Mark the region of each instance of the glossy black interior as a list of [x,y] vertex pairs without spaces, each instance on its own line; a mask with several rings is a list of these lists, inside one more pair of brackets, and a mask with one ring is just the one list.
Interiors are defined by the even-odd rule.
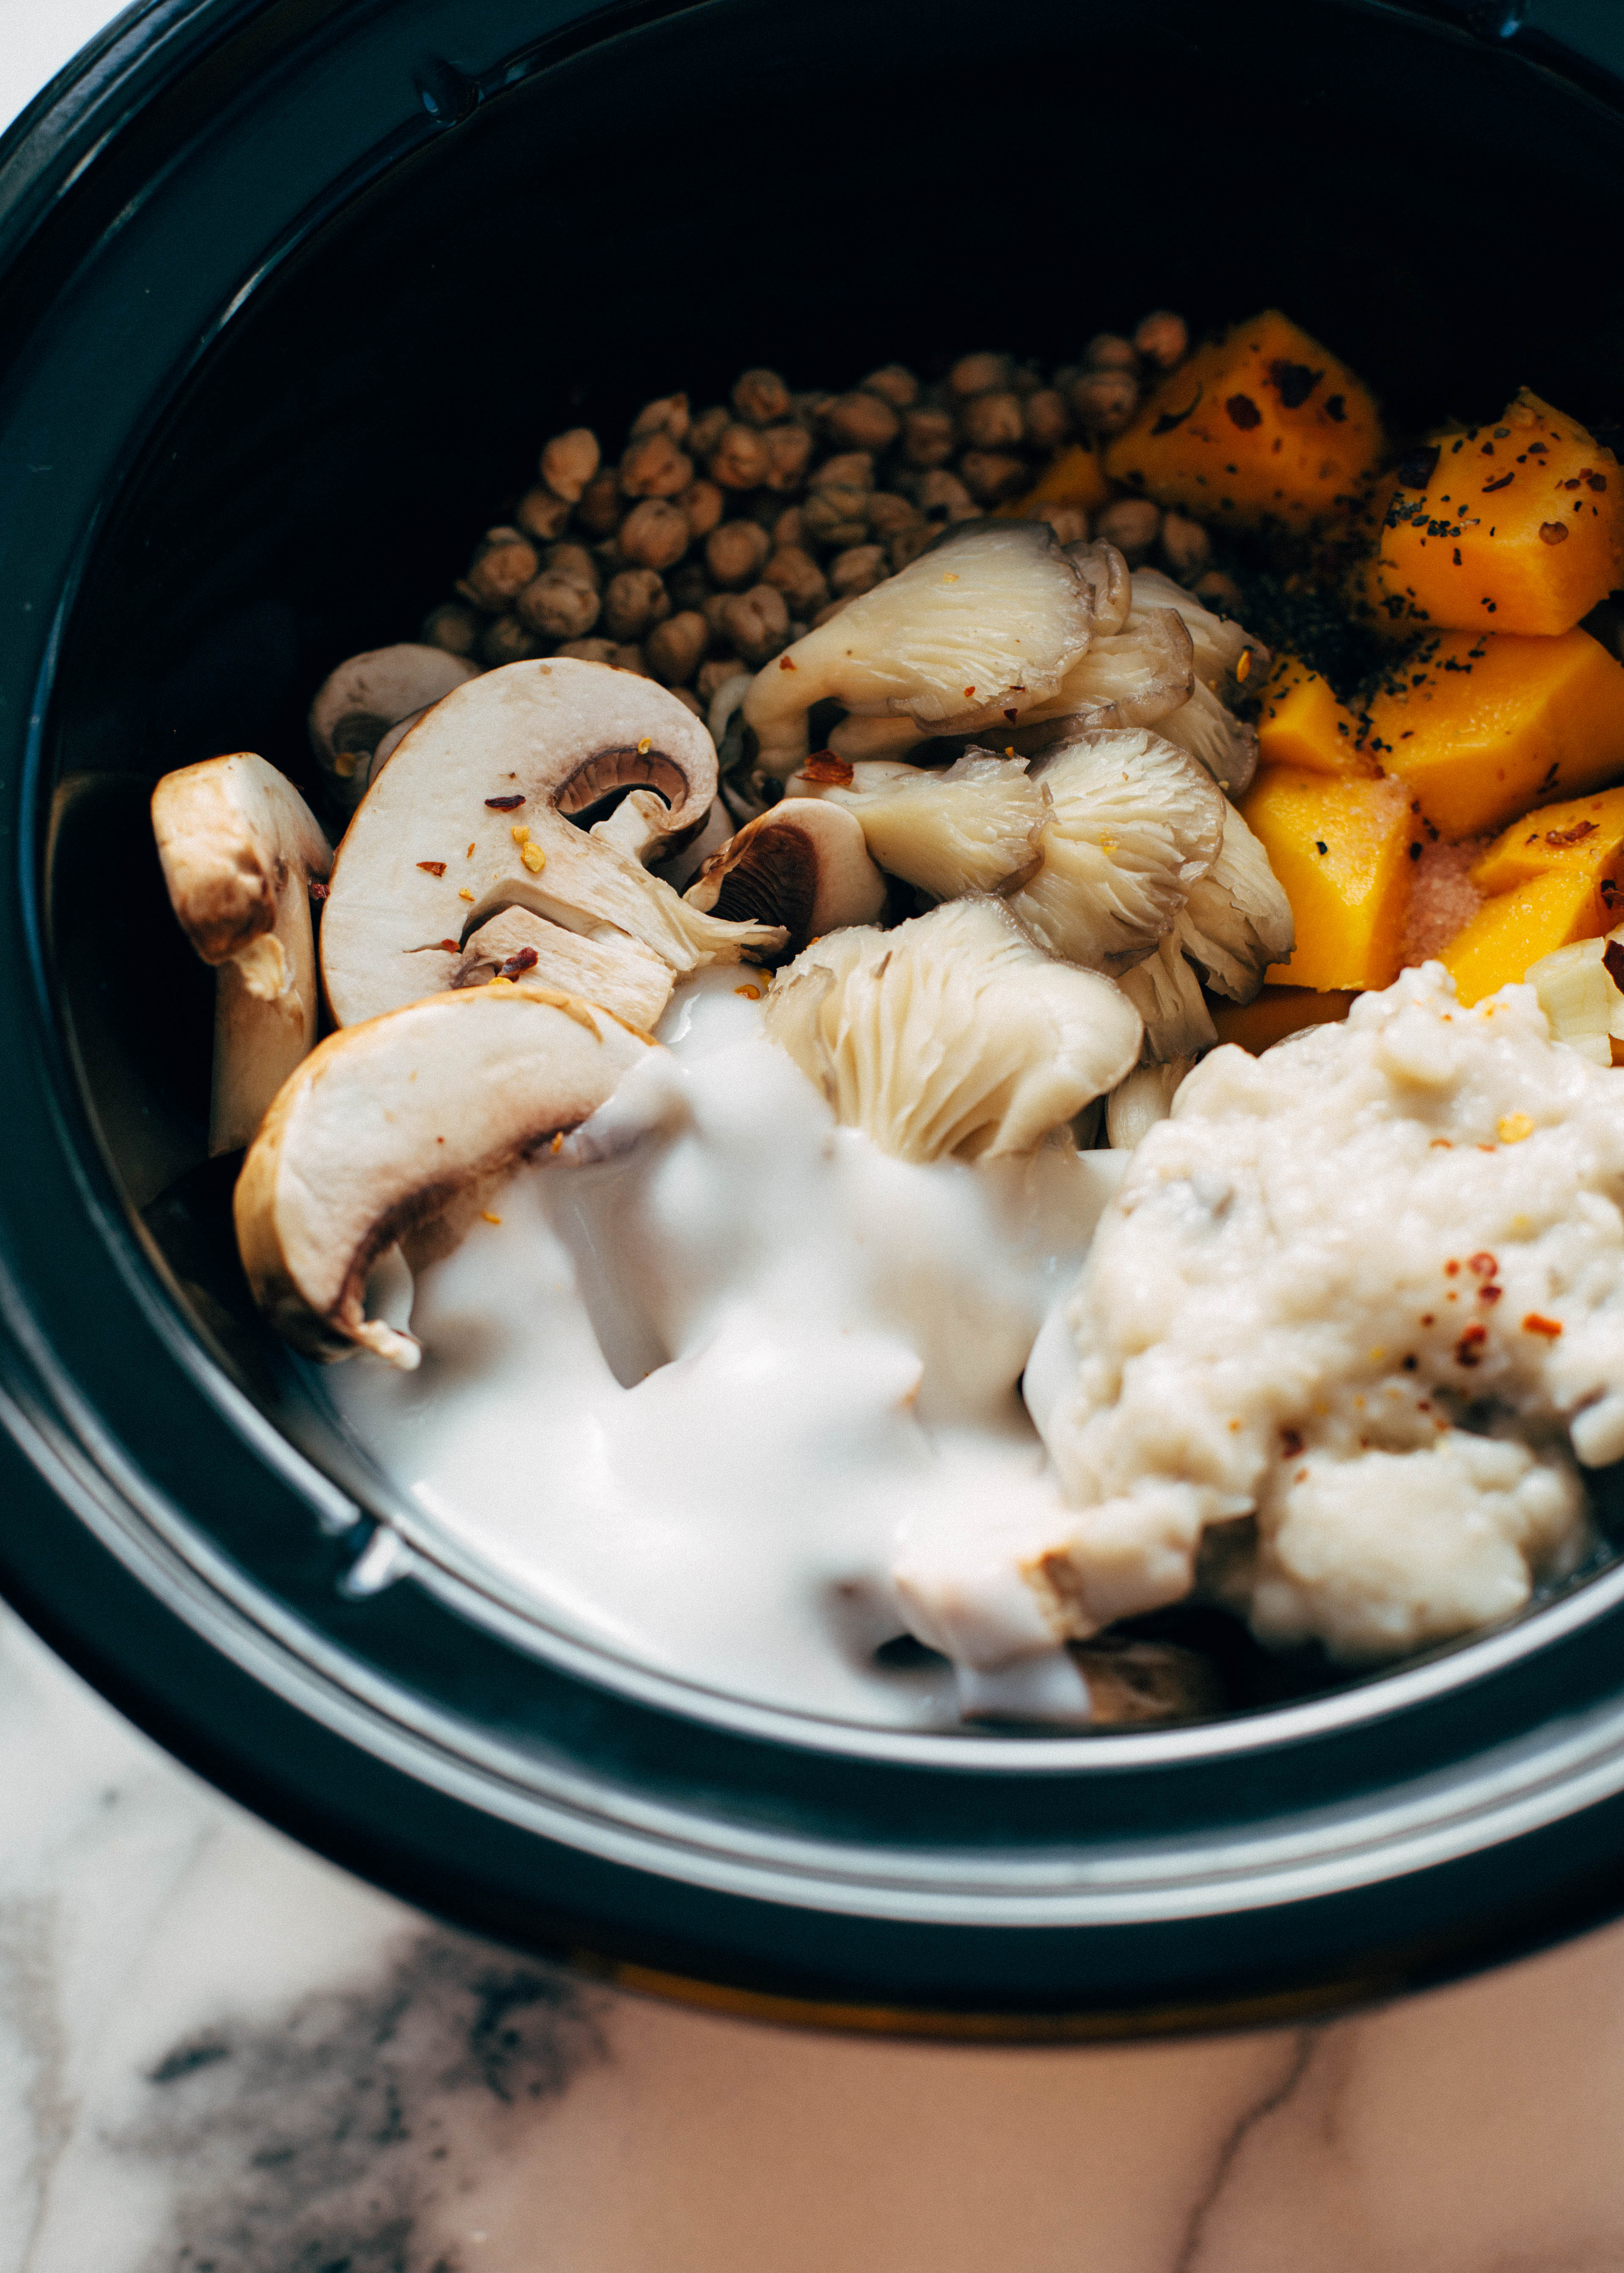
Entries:
[[[1388,1709],[1242,1759],[1120,1752],[1100,1769],[969,1746],[959,1771],[918,1750],[857,1759],[834,1737],[791,1754],[761,1729],[621,1694],[569,1661],[543,1662],[415,1581],[360,1596],[340,1583],[389,1490],[331,1422],[318,1373],[289,1358],[248,1316],[221,1224],[227,1169],[204,1164],[211,986],[173,929],[144,822],[158,774],[221,749],[257,748],[317,795],[302,723],[311,690],[343,655],[410,634],[531,475],[540,439],[579,420],[613,436],[644,398],[680,386],[706,402],[750,362],[835,386],[896,356],[930,374],[966,346],[1007,343],[1055,359],[1162,303],[1205,325],[1276,303],[1368,374],[1398,431],[1446,412],[1489,416],[1522,382],[1595,423],[1624,418],[1624,313],[1610,289],[1624,131],[1609,106],[1491,46],[1392,10],[1307,0],[983,7],[706,5],[601,12],[586,24],[499,0],[461,9],[260,8],[261,47],[213,51],[214,104],[168,95],[178,162],[236,117],[264,143],[228,212],[178,204],[122,281],[164,299],[191,258],[230,281],[202,332],[173,318],[169,378],[106,406],[106,476],[42,607],[69,590],[19,801],[46,918],[39,978],[68,1042],[89,1119],[58,1079],[59,1142],[97,1230],[74,1252],[131,1287],[152,1347],[86,1358],[105,1424],[184,1515],[173,1547],[303,1666],[333,1652],[344,1695],[273,1751],[271,1671],[225,1617],[192,1617],[244,1727],[209,1717],[207,1652],[171,1684],[100,1627],[80,1654],[171,1742],[306,1835],[416,1895],[531,1941],[614,1948],[722,1977],[910,2004],[1134,2012],[1293,1992],[1345,1994],[1440,1972],[1602,1907],[1620,1827],[1595,1813],[1588,1839],[1507,1863],[1493,1900],[1462,1897],[1463,1862],[1437,1860],[1435,1899],[1347,1879],[1262,1940],[1239,1902],[1194,1926],[1147,1894],[1141,1934],[1124,1924],[1011,1936],[990,1913],[955,1936],[919,1902],[861,1928],[837,1903],[713,1886],[678,1860],[656,1884],[491,1797],[483,1775],[539,1792],[559,1761],[616,1796],[700,1818],[723,1848],[794,1834],[839,1855],[895,1845],[969,1904],[982,1867],[1042,1872],[1185,1832],[1214,1841],[1300,1815],[1306,1848],[1333,1803],[1349,1825],[1395,1774],[1448,1777],[1487,1744],[1613,1705],[1613,1652],[1587,1629],[1559,1684],[1534,1649],[1433,1693],[1424,1726]],[[344,100],[348,72],[395,118],[385,138],[333,150],[319,196],[271,229],[278,166],[323,174],[312,89]],[[349,1497],[324,1530],[210,1374],[216,1365]],[[406,1817],[364,1713],[456,1757],[455,1771],[408,1759]],[[59,1637],[72,1638],[74,1602],[19,1549],[7,1582]],[[49,1299],[15,1189],[6,1233],[47,1339]],[[12,302],[49,328],[50,230]],[[97,237],[66,191],[56,219],[63,275]],[[211,1354],[201,1372],[153,1312],[151,1288]],[[141,1441],[142,1408],[175,1399],[164,1454]]]

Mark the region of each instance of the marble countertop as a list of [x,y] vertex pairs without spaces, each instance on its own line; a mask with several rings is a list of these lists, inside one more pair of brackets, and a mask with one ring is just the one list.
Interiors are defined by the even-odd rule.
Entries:
[[[1297,2031],[1134,2048],[1006,2052],[798,2037],[604,1993],[420,1917],[303,1852],[214,1795],[133,1731],[0,1609],[0,2273],[1602,2273],[1624,2261],[1624,1927],[1486,1978],[1375,2014]],[[106,0],[0,0],[0,125],[107,16]]]
[[604,1993],[419,1917],[296,1848],[212,1793],[119,1720],[8,1613],[0,1615],[0,2273],[1602,2273],[1624,2261],[1624,1929],[1388,2011],[1294,2031],[1110,2050],[966,2050],[794,2035]]

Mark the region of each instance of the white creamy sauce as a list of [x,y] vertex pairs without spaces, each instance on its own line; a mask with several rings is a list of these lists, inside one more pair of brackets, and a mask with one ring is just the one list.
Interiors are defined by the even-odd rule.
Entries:
[[962,1677],[930,1659],[896,1668],[873,1654],[905,1630],[891,1575],[902,1542],[1044,1525],[1060,1504],[1019,1383],[1046,1310],[1072,1283],[1126,1156],[1058,1147],[981,1167],[902,1164],[834,1121],[819,1091],[761,1031],[761,1006],[737,992],[747,972],[706,971],[680,986],[660,1031],[664,1042],[560,1156],[513,1176],[453,1254],[420,1274],[409,1313],[424,1359],[414,1375],[363,1361],[335,1370],[333,1395],[356,1437],[446,1539],[533,1598],[542,1617],[631,1658],[712,1688],[834,1717],[919,1726],[952,1724],[962,1707],[1077,1720],[1088,1710],[1081,1677],[1051,1643],[1010,1674]]

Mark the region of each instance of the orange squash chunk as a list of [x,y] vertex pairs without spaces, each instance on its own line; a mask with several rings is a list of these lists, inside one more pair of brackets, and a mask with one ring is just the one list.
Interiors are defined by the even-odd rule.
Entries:
[[1415,821],[1404,786],[1387,779],[1331,776],[1298,768],[1271,766],[1264,769],[1241,807],[1292,907],[1297,945],[1290,962],[1269,968],[1269,983],[1327,991],[1386,987],[1397,974],[1408,904]]
[[1490,897],[1446,949],[1441,959],[1455,977],[1462,1001],[1471,1005],[1506,984],[1520,982],[1531,964],[1559,948],[1601,934],[1615,925],[1624,904],[1624,788],[1598,796],[1565,801],[1526,814],[1507,829],[1471,867],[1471,880]]
[[1443,633],[1431,639],[1368,705],[1366,746],[1387,770],[1408,782],[1428,821],[1449,841],[1497,830],[1538,799],[1592,790],[1624,770],[1624,665],[1588,633],[1575,629],[1553,637]]
[[1579,425],[1524,388],[1495,426],[1444,431],[1403,463],[1385,520],[1373,574],[1378,604],[1396,626],[1425,622],[1444,627],[1545,634],[1566,633],[1624,579],[1624,481],[1613,455]]
[[1066,505],[1091,514],[1105,502],[1111,491],[1097,453],[1086,443],[1074,443],[1061,449],[1027,493],[996,508],[995,517],[1026,518],[1036,508]]
[[1377,765],[1359,748],[1360,724],[1337,700],[1328,681],[1295,656],[1282,656],[1265,687],[1257,728],[1261,761],[1266,764],[1284,764],[1326,774],[1374,774]]
[[1344,1018],[1357,995],[1352,991],[1317,991],[1304,987],[1266,985],[1249,1004],[1214,1000],[1209,1005],[1220,1043],[1234,1044],[1257,1055],[1278,1041],[1313,1024],[1338,1022]]
[[1353,371],[1277,311],[1269,310],[1197,351],[1155,388],[1132,424],[1106,446],[1104,467],[1111,480],[1188,511],[1210,526],[1305,533],[1351,509],[1372,481],[1386,445],[1374,401]]

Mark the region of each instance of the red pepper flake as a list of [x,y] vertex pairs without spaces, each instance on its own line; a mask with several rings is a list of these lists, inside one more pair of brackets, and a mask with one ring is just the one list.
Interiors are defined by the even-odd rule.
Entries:
[[1447,1261],[1444,1267],[1446,1274],[1452,1277],[1457,1275],[1461,1267],[1457,1260],[1451,1259]]
[[527,801],[524,793],[514,793],[489,798],[483,801],[488,808],[499,811],[512,811],[520,806]]
[[973,685],[965,687],[962,692],[966,699],[973,698],[977,689]]
[[1261,423],[1262,414],[1252,398],[1244,393],[1238,393],[1229,397],[1224,406],[1229,417],[1236,427],[1243,431],[1256,429]]
[[498,967],[498,975],[510,979],[515,978],[521,972],[535,967],[539,959],[537,949],[532,946],[524,946],[507,956]]
[[1486,1283],[1478,1287],[1478,1299],[1483,1302],[1491,1304],[1499,1301],[1506,1290],[1496,1283]]
[[1422,1314],[1419,1322],[1423,1327],[1431,1327],[1434,1322],[1434,1314]]
[[1005,709],[1003,714],[1007,723],[1013,724],[1016,723],[1018,716],[1018,711],[1014,707]]
[[1545,1338],[1553,1339],[1560,1336],[1563,1331],[1562,1324],[1536,1312],[1529,1312],[1522,1322],[1523,1331]]
[[416,864],[419,869],[438,877],[445,874],[447,863],[441,861],[423,860]]
[[854,766],[827,748],[809,755],[802,769],[804,777],[817,783],[844,786],[849,786],[854,779]]
[[1280,1458],[1288,1460],[1300,1457],[1304,1449],[1303,1440],[1299,1432],[1294,1428],[1283,1428],[1280,1432],[1282,1450]]
[[310,879],[308,887],[311,898],[319,901],[325,901],[330,897],[331,887],[328,883],[314,879]]
[[1464,1330],[1456,1343],[1454,1354],[1456,1363],[1466,1369],[1475,1368],[1481,1361],[1481,1346],[1487,1340],[1487,1329],[1480,1324],[1473,1324]]
[[1590,834],[1596,832],[1597,824],[1589,821],[1581,821],[1564,829],[1545,831],[1545,842],[1553,847],[1560,848],[1570,846],[1580,842]]
[[779,667],[782,671],[795,671],[798,667],[792,658],[788,654],[779,656]]
[[408,954],[424,952],[446,951],[455,954],[461,952],[458,941],[453,939],[448,938],[434,942],[429,942],[415,948],[401,950]]
[[1479,1251],[1468,1259],[1468,1268],[1475,1275],[1480,1278],[1492,1279],[1497,1275],[1498,1266],[1495,1256],[1486,1251]]

